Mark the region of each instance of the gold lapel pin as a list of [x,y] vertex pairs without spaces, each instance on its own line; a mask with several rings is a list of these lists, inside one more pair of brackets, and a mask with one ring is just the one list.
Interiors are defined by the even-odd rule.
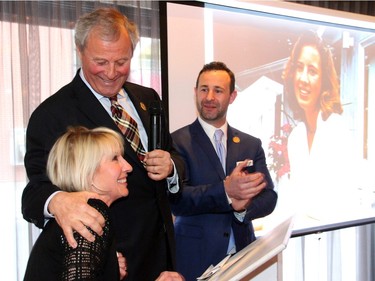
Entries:
[[146,111],[146,107],[144,103],[142,102],[140,102],[140,105],[143,110]]
[[238,136],[234,136],[232,139],[234,143],[240,143],[240,138]]

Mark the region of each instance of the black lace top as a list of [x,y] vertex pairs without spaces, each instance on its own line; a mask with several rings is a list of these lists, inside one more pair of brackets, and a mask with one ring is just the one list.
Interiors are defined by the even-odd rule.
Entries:
[[100,200],[94,199],[90,199],[88,203],[100,212],[105,217],[105,225],[103,231],[103,235],[99,236],[89,229],[95,236],[95,242],[89,242],[76,232],[73,234],[79,246],[74,249],[70,247],[61,229],[53,219],[48,223],[36,242],[31,252],[26,271],[24,281],[61,280],[65,281],[82,280],[106,280],[104,281],[114,280],[119,281],[119,273],[118,264],[114,242],[114,235],[110,223],[108,206]]

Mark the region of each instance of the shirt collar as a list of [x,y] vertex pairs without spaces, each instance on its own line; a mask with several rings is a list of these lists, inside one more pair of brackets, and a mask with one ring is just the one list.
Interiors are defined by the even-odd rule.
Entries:
[[80,77],[83,81],[85,84],[90,90],[98,100],[102,99],[103,98],[107,98],[103,96],[95,91],[88,82],[85,77],[83,72],[82,67],[79,72]]
[[[88,82],[85,77],[83,72],[82,67],[79,72],[79,74],[81,78],[85,84],[90,90],[98,100],[103,99],[108,99],[108,98],[96,92]],[[125,88],[121,88],[120,92],[118,94],[118,99],[126,99],[127,97],[127,95],[124,89]]]
[[217,128],[211,125],[205,121],[199,116],[198,115],[198,120],[202,127],[205,132],[210,139],[211,140],[213,140],[215,131],[218,129],[220,129],[222,130],[224,134],[223,139],[226,140],[227,138],[227,129],[228,125],[227,121],[219,128]]

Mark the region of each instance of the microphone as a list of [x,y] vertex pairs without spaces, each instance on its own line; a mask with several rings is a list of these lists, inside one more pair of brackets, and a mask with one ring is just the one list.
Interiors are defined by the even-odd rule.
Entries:
[[162,129],[162,122],[161,118],[162,110],[162,105],[160,101],[152,101],[150,104],[149,108],[150,116],[150,136],[148,144],[148,150],[151,151],[157,149],[161,149],[162,147],[162,138],[161,140],[162,133],[161,135]]

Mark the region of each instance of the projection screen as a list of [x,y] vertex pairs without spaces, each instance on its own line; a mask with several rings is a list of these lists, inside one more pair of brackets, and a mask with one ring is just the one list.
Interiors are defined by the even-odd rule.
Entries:
[[[235,128],[260,138],[267,158],[267,162],[279,197],[277,206],[273,214],[259,221],[260,229],[266,230],[276,225],[283,219],[292,214],[296,215],[293,235],[298,235],[375,222],[375,35],[375,21],[372,17],[277,1],[241,2],[237,1],[175,2],[165,1],[161,7],[161,28],[163,101],[167,103],[171,132],[194,121],[196,117],[194,94],[194,87],[198,73],[205,63],[216,60],[224,62],[235,73],[238,96],[228,110],[228,123]],[[283,73],[294,46],[300,35],[309,30],[314,32],[323,40],[332,56],[337,75],[342,112],[333,114],[326,120],[318,120],[318,128],[310,149],[306,148],[306,133],[303,129],[303,122],[294,116],[286,90]]]

